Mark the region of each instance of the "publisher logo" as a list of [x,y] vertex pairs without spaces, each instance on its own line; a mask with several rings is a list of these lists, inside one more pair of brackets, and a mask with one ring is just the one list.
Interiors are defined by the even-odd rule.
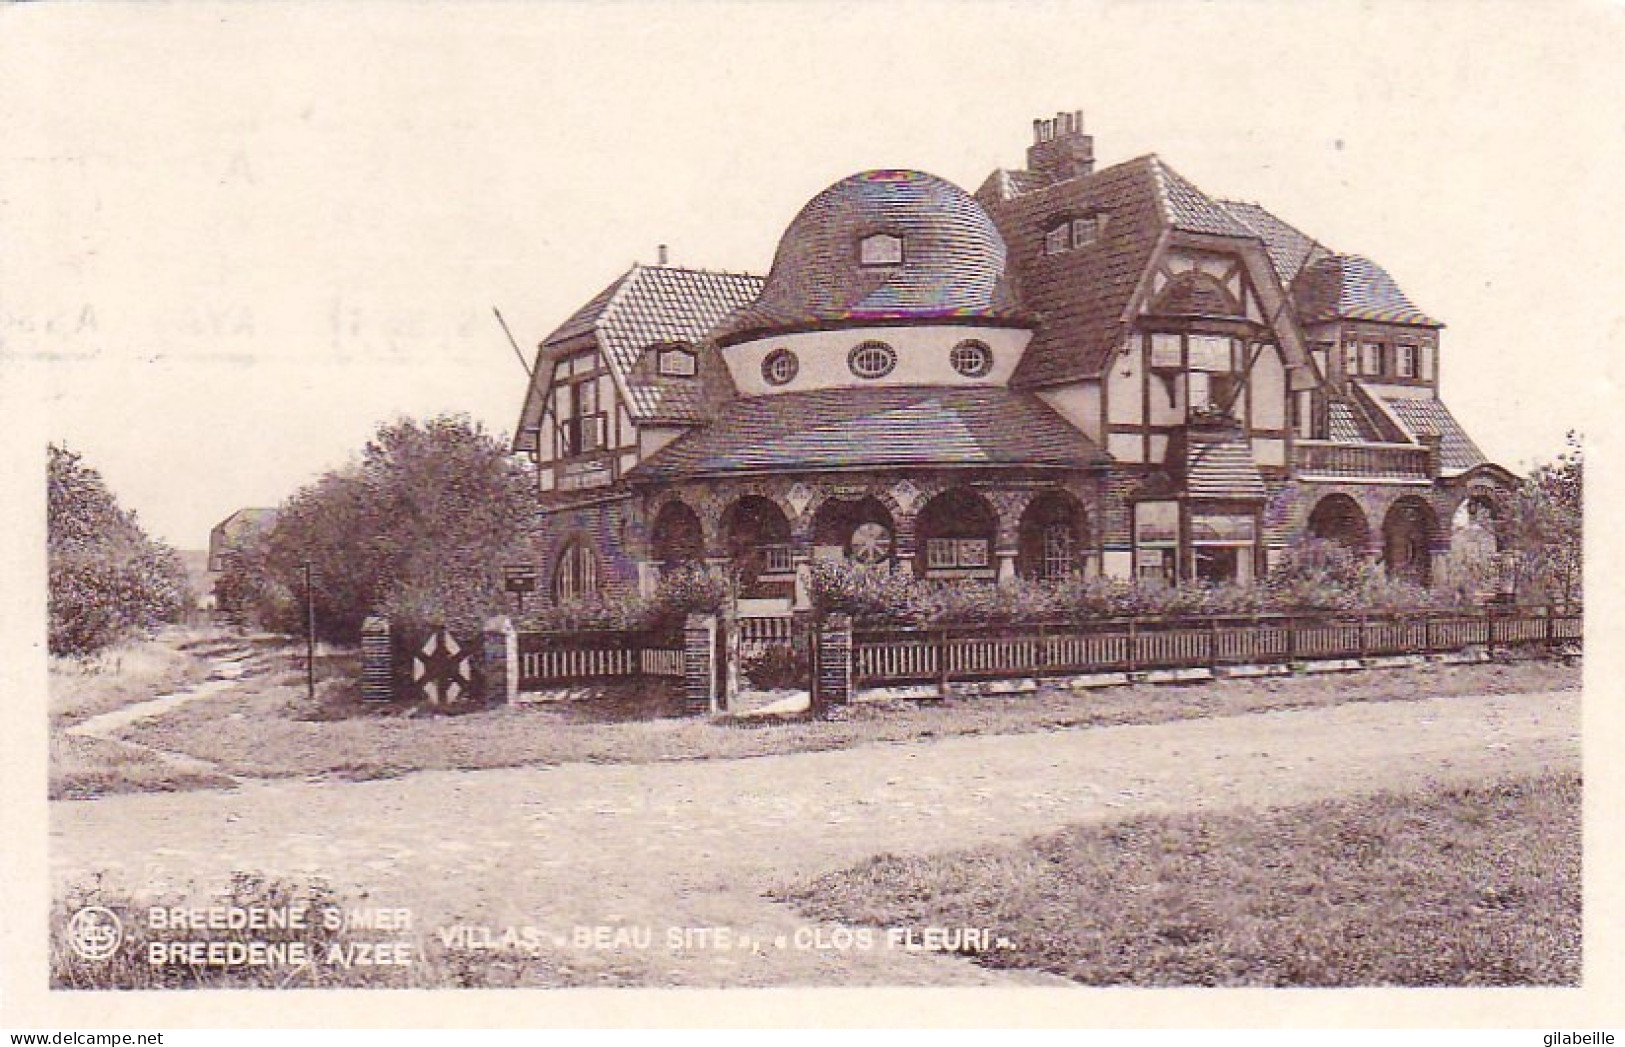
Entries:
[[69,946],[76,955],[87,961],[102,961],[112,956],[122,943],[124,935],[121,921],[115,913],[103,906],[87,906],[76,911],[68,921],[66,932]]

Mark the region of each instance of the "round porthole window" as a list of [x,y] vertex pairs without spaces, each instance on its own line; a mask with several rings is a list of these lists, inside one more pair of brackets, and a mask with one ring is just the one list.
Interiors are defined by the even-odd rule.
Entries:
[[992,352],[989,346],[978,340],[966,340],[958,344],[951,350],[950,361],[955,370],[965,377],[974,378],[984,377],[991,371],[993,360]]
[[797,356],[789,349],[779,348],[770,352],[764,359],[761,366],[763,378],[770,385],[782,386],[792,381],[798,373],[799,363]]
[[860,524],[854,530],[850,540],[850,558],[860,564],[870,566],[883,562],[891,554],[891,531],[882,524],[873,521]]
[[848,364],[853,374],[863,379],[876,379],[888,374],[895,368],[897,359],[895,350],[886,343],[878,341],[866,341],[853,348],[849,355]]

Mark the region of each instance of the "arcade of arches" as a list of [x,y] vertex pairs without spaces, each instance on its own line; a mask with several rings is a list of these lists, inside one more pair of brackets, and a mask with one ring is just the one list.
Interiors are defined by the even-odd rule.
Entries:
[[656,574],[684,564],[725,563],[734,566],[743,596],[801,603],[806,597],[799,584],[801,566],[822,560],[846,559],[863,565],[904,564],[920,578],[994,580],[1018,576],[1051,579],[1098,570],[1087,511],[1080,496],[1060,486],[990,488],[961,484],[923,491],[906,482],[890,487],[855,487],[808,498],[800,491],[754,491],[721,498],[696,492],[678,492],[658,500],[648,529],[645,589]]

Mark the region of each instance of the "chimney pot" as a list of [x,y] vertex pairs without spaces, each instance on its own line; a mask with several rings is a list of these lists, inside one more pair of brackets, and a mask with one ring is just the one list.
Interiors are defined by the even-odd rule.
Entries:
[[1032,121],[1033,129],[1034,143],[1038,144],[1042,142],[1042,125],[1043,121],[1040,119],[1035,119]]
[[658,264],[662,266],[666,265],[668,260],[668,246],[663,243],[658,245],[657,258],[658,256]]

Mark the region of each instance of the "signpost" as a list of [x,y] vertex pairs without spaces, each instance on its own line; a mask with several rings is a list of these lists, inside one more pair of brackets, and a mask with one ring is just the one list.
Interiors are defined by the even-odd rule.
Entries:
[[504,568],[504,587],[507,592],[516,594],[518,603],[518,613],[522,616],[524,612],[525,595],[535,591],[537,582],[537,568],[533,565],[509,565]]
[[313,563],[307,559],[303,564],[306,601],[307,649],[307,698],[313,706],[315,698],[314,674],[315,632],[315,618],[313,592]]

